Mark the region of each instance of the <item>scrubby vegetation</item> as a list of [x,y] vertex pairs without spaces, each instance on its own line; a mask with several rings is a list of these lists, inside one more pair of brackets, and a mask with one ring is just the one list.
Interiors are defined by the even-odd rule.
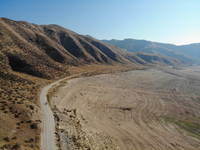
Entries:
[[188,132],[189,132],[190,135],[200,139],[200,124],[195,122],[189,121],[176,121],[175,123],[181,128]]
[[182,120],[170,117],[164,117],[164,120],[169,123],[174,123],[172,124],[178,125],[176,126],[180,128],[177,130],[182,131],[183,131],[187,133],[190,136],[192,136],[196,138],[200,139],[200,125],[198,120],[200,119],[196,118],[184,120]]
[[[0,148],[5,149],[24,149],[22,148],[31,149],[39,149],[39,143],[40,127],[33,131],[28,127],[33,124],[40,124],[39,113],[39,105],[37,101],[37,93],[39,89],[39,85],[33,80],[28,80],[24,78],[17,76],[17,74],[6,73],[1,73],[0,76],[0,118]],[[28,137],[32,139],[27,142]]]

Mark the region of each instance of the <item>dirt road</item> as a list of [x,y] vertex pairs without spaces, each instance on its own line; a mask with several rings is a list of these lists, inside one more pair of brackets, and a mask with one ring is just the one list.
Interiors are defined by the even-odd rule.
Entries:
[[199,100],[200,82],[199,71],[194,69],[176,70],[162,70],[150,69],[148,70],[142,70],[120,73],[78,78],[67,81],[67,84],[61,86],[52,100],[57,107],[60,120],[59,125],[62,149],[64,150],[68,147],[73,150],[73,149],[86,147],[94,150],[103,149],[141,150],[200,150],[199,129],[195,126],[200,124],[199,115],[200,117],[200,104]]
[[40,96],[40,100],[42,115],[42,125],[41,142],[41,146],[42,150],[57,150],[56,144],[55,129],[55,123],[53,113],[51,109],[47,100],[47,94],[49,89],[54,85],[60,82],[61,81],[57,81],[45,87],[41,90]]

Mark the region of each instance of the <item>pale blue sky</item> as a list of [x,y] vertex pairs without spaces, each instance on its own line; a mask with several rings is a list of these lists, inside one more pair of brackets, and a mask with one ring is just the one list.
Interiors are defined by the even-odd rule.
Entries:
[[24,20],[39,24],[58,24],[81,34],[88,34],[99,39],[122,39],[126,38],[143,39],[154,41],[181,44],[200,42],[200,0],[0,0],[0,17],[5,17],[17,20]]

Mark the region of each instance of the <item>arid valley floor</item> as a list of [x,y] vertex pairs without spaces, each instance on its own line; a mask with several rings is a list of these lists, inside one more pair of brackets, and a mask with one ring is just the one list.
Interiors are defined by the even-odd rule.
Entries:
[[94,150],[107,149],[136,150],[200,150],[200,96],[200,67],[190,67],[176,70],[171,68],[163,68],[139,70],[110,74],[105,74],[88,77],[82,77],[69,80],[65,80],[53,88],[53,93],[49,99],[53,109],[56,122],[57,141],[58,147],[64,150],[77,149],[90,149]]

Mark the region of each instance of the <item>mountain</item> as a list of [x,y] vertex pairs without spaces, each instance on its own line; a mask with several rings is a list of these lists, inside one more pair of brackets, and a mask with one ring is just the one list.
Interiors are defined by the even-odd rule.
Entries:
[[65,70],[66,65],[74,65],[89,64],[93,63],[98,64],[107,64],[124,63],[128,63],[128,61],[115,51],[112,47],[102,43],[102,42],[95,39],[77,34],[69,30],[63,28],[57,25],[38,25],[25,22],[21,21],[13,21],[8,19],[2,18],[0,21],[0,50],[1,63],[1,67],[2,67],[8,70],[11,69],[15,71],[28,73],[35,76],[47,78],[53,78],[51,72],[54,71],[58,74]]
[[196,43],[192,44],[179,46],[177,47],[177,51],[193,58],[194,59],[199,61],[200,55],[200,43]]
[[200,48],[200,44],[194,44],[188,45],[178,46],[171,44],[169,44],[154,42],[143,40],[128,39],[120,40],[116,40],[112,39],[114,40],[103,40],[103,42],[108,43],[110,44],[126,50],[130,52],[144,52],[149,54],[153,54],[165,56],[173,58],[178,60],[182,62],[183,63],[191,64],[196,63],[200,63],[200,60],[198,59],[200,55],[200,51],[199,53]]
[[136,63],[137,64],[150,65],[148,64],[168,65],[172,65],[170,66],[179,65],[183,65],[180,63],[181,62],[177,60],[169,57],[153,54],[141,52],[137,52],[133,53],[129,53],[125,55],[124,54],[125,58],[126,58],[132,62]]

